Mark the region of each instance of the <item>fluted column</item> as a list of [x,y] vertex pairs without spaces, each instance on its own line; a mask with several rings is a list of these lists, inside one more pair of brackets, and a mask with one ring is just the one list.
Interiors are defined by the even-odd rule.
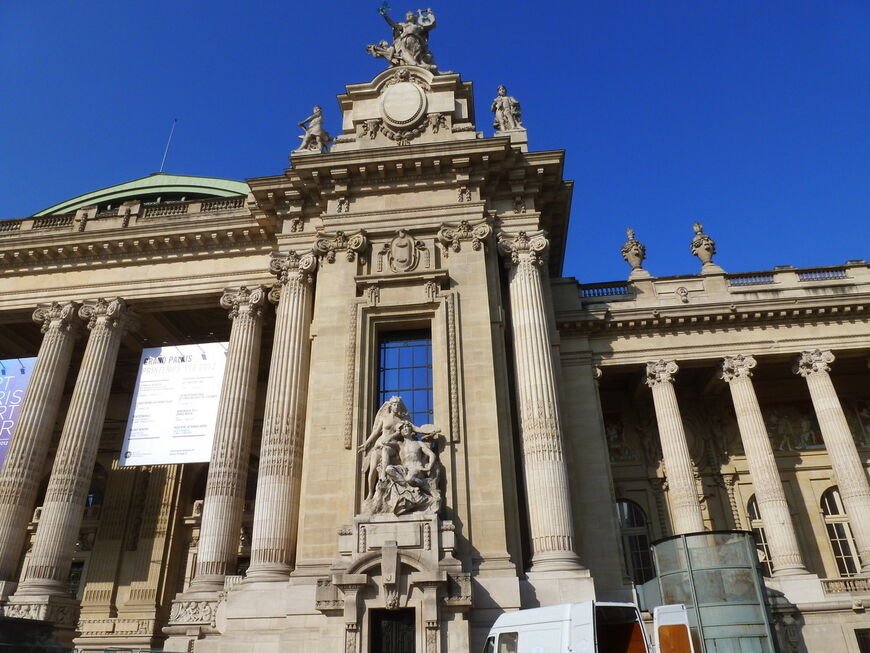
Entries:
[[673,385],[673,377],[679,369],[675,361],[660,360],[647,363],[645,383],[651,388],[654,404],[664,463],[668,487],[668,495],[672,513],[674,534],[680,534],[704,531],[704,523],[695,480],[694,472],[682,420]]
[[757,364],[753,356],[738,355],[725,357],[722,365],[721,378],[729,384],[741,438],[758,506],[764,526],[770,551],[774,577],[807,573],[803,562],[785,494],[764,421],[751,378],[752,370]]
[[134,327],[136,321],[122,298],[110,300],[101,299],[80,307],[79,316],[88,321],[89,337],[61,436],[50,478],[40,520],[25,577],[15,597],[31,595],[68,596],[67,578],[80,527],[104,421],[114,371],[121,340],[127,329]]
[[549,322],[541,273],[548,242],[542,232],[528,234],[521,232],[515,235],[499,234],[498,249],[509,258],[510,270],[509,289],[522,453],[532,546],[532,564],[530,572],[580,569],[581,565],[574,549],[574,536],[567,471],[564,455]]
[[255,400],[264,306],[266,297],[265,289],[260,286],[249,288],[243,286],[238,289],[227,289],[221,299],[221,306],[230,310],[230,318],[233,322],[229,342],[204,500],[197,563],[195,577],[188,592],[222,590],[226,573],[235,573],[250,451],[251,432],[253,427]]
[[62,396],[76,338],[79,333],[79,321],[76,315],[79,305],[73,302],[61,303],[54,302],[50,306],[37,308],[32,319],[41,325],[43,338],[38,355],[9,446],[5,464],[0,471],[0,581],[14,581],[28,523],[33,510]]
[[312,316],[312,283],[317,261],[313,254],[307,253],[300,255],[292,251],[285,256],[273,256],[269,268],[277,277],[277,282],[269,296],[270,301],[277,302],[274,339],[265,404],[257,489],[251,547],[251,564],[246,574],[249,579],[258,581],[287,580],[294,559],[296,535],[298,522],[305,409],[310,353],[309,333]]
[[870,484],[830,376],[830,364],[836,359],[830,350],[815,350],[802,352],[795,364],[794,371],[806,380],[835,478],[852,528],[861,561],[861,574],[870,574]]

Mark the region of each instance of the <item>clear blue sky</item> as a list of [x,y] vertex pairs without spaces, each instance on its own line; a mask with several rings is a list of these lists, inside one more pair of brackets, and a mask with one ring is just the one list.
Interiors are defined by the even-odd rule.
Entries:
[[[701,220],[718,245],[717,262],[730,272],[768,269],[775,265],[831,265],[870,256],[870,52],[870,4],[865,0],[649,0],[556,2],[439,1],[433,5],[439,23],[430,40],[437,63],[475,83],[478,128],[491,135],[489,103],[501,82],[522,102],[531,149],[567,149],[566,177],[575,180],[571,238],[564,272],[587,282],[625,278],[629,269],[619,256],[625,226],[633,226],[649,251],[646,266],[655,275],[694,274],[700,265],[689,253],[692,221]],[[78,194],[156,172],[172,119],[179,118],[166,172],[241,179],[281,173],[291,145],[298,144],[296,125],[316,102],[324,106],[328,129],[339,132],[339,115],[334,97],[346,84],[369,80],[385,66],[364,53],[364,45],[390,36],[376,10],[380,2],[212,1],[5,1],[0,12],[0,218],[21,217]],[[392,0],[394,17],[418,5]]]

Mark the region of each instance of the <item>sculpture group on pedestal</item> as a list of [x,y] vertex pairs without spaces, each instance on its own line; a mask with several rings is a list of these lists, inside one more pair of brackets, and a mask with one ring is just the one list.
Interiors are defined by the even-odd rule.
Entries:
[[376,415],[370,435],[358,450],[364,454],[362,473],[365,480],[366,494],[362,511],[367,514],[388,514],[399,515],[423,512],[433,514],[438,512],[442,502],[441,481],[441,467],[432,443],[441,431],[432,425],[415,426],[411,421],[406,407],[401,397],[393,396],[383,404]]
[[370,44],[366,46],[366,50],[370,55],[387,59],[391,66],[407,65],[418,66],[430,71],[437,72],[433,56],[428,46],[428,32],[435,27],[435,16],[431,9],[419,9],[416,14],[410,11],[406,13],[405,22],[395,22],[388,16],[386,7],[382,7],[377,10],[393,30],[393,42],[391,46],[385,39],[376,44]]

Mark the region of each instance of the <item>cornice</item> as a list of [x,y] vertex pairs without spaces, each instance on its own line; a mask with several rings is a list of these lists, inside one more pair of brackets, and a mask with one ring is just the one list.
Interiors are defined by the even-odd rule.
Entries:
[[264,251],[275,249],[275,238],[271,231],[256,225],[240,227],[237,220],[230,226],[187,223],[156,231],[151,226],[77,234],[63,233],[47,234],[0,243],[0,271],[5,274],[15,274],[101,265],[122,265],[157,259],[224,255]]
[[609,308],[557,312],[556,321],[560,332],[565,333],[589,334],[611,332],[683,331],[687,329],[731,328],[736,325],[786,324],[811,320],[816,321],[823,319],[863,319],[870,314],[870,295],[863,293],[859,295],[815,296],[806,299],[798,298],[727,304],[722,303],[674,307],[651,307],[616,310]]

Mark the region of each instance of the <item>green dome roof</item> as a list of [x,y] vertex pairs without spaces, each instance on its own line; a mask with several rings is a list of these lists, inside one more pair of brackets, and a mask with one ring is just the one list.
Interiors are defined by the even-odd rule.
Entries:
[[56,204],[34,214],[36,216],[71,213],[82,207],[108,203],[118,204],[124,201],[145,197],[152,197],[156,195],[194,195],[198,197],[225,197],[249,194],[249,186],[244,182],[226,179],[154,173],[148,176],[84,194]]

